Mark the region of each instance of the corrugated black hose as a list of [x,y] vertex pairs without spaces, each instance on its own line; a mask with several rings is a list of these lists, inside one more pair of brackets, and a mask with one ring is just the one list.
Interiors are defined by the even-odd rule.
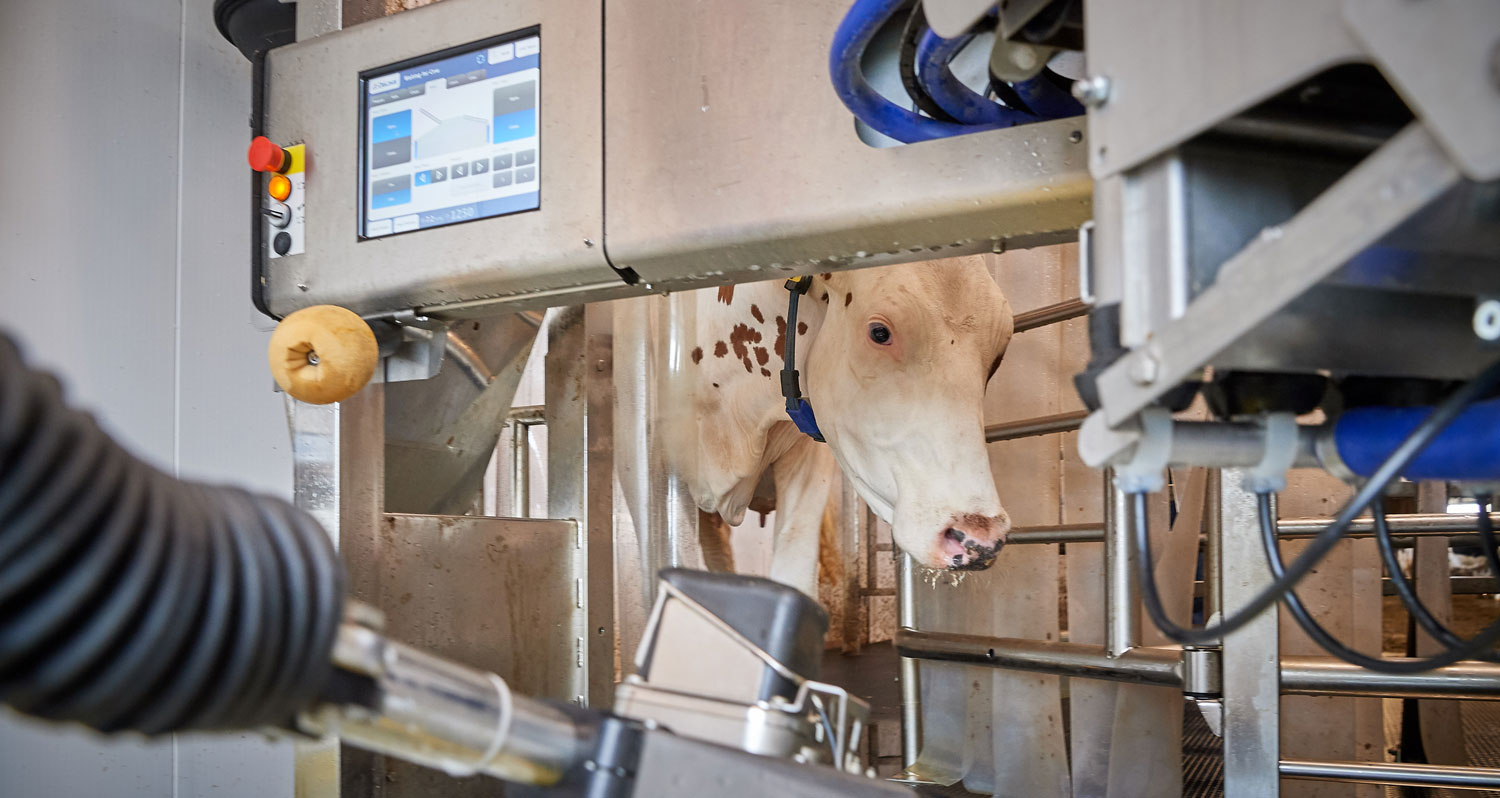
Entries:
[[65,406],[57,381],[26,366],[13,342],[0,333],[0,702],[40,718],[78,722],[104,732],[131,730],[149,734],[195,729],[245,729],[286,724],[322,690],[331,673],[331,652],[343,610],[345,579],[342,565],[324,530],[306,513],[281,500],[236,489],[174,479],[133,456],[102,431],[91,416]]

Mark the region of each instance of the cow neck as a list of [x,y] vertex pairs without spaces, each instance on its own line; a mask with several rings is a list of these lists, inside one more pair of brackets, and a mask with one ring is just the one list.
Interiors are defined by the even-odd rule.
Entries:
[[793,277],[785,282],[785,287],[788,292],[788,309],[786,317],[785,355],[782,369],[780,373],[781,392],[785,402],[786,413],[800,431],[819,442],[825,442],[816,420],[811,401],[801,394],[800,375],[795,364],[799,300],[808,293],[813,281],[811,276]]

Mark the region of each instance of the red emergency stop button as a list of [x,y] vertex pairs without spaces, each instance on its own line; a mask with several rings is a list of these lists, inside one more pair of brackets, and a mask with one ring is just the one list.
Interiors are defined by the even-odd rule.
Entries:
[[287,166],[287,158],[284,150],[264,136],[257,136],[252,141],[249,147],[247,156],[250,167],[255,171],[268,172],[280,172]]

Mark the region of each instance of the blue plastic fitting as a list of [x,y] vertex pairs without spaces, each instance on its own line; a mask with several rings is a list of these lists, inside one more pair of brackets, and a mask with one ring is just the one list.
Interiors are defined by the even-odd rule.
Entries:
[[[1401,473],[1410,480],[1444,480],[1477,482],[1500,481],[1500,398],[1474,404],[1431,441]],[[1368,477],[1421,421],[1431,413],[1431,408],[1368,407],[1348,410],[1339,417],[1334,428],[1334,440],[1339,456],[1347,467],[1359,476]]]

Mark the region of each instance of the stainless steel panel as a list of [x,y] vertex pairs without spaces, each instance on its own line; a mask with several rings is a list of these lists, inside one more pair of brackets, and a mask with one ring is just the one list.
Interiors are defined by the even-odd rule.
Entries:
[[[570,521],[385,514],[368,550],[358,554],[359,569],[351,569],[352,597],[371,604],[385,613],[384,635],[428,653],[500,675],[519,695],[570,700],[579,677],[575,646],[569,644],[583,612],[577,605],[576,525]],[[485,779],[456,780],[438,771],[386,757],[375,757],[373,777],[382,796],[490,796],[502,794],[503,783]],[[351,789],[347,772],[344,795],[365,794]]]
[[832,35],[848,6],[847,0],[792,0],[685,3],[675,0],[615,0],[606,3],[606,248],[614,265],[633,268],[657,288],[744,280],[787,271],[821,271],[966,253],[1070,238],[1090,213],[1081,119],[1070,119],[884,149],[869,148],[857,137],[853,120],[830,86],[827,58]]
[[1414,111],[1418,113],[1470,179],[1486,182],[1500,177],[1500,104],[1495,93],[1500,87],[1500,4],[1449,0],[1445,2],[1414,4],[1398,0],[1346,0],[1343,4],[1349,27]]
[[1101,178],[1126,170],[1212,127],[1217,121],[1250,107],[1307,76],[1358,57],[1361,49],[1346,30],[1340,0],[1272,0],[1250,4],[1221,3],[1205,4],[1191,0],[1091,0],[1086,3],[1086,46],[1090,74],[1107,77],[1110,89],[1104,104],[1089,110],[1090,172]]
[[[619,285],[596,242],[603,239],[601,77],[602,21],[598,3],[581,0],[450,0],[273,50],[269,57],[267,136],[281,143],[304,142],[308,145],[306,254],[268,261],[268,295],[272,310],[280,315],[310,304],[334,302],[362,313],[511,297],[549,289],[553,294],[535,304],[557,304],[567,300],[558,296],[592,284]],[[357,238],[359,191],[359,103],[357,74],[361,71],[534,25],[542,26],[540,139],[549,154],[541,172],[542,209],[371,240]]]

